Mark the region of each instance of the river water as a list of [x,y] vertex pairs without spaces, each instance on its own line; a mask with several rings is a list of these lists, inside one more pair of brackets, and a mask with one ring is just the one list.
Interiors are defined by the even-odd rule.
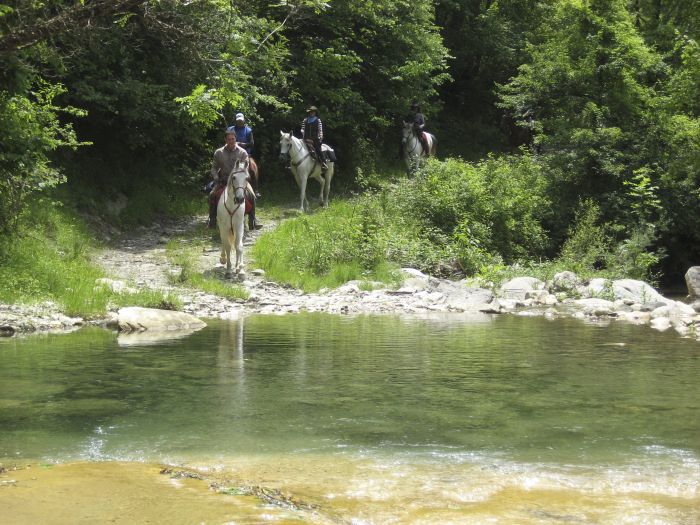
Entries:
[[[250,484],[278,488],[311,505],[307,509],[293,509],[251,501],[232,514],[207,516],[208,522],[400,523],[529,523],[700,524],[700,343],[629,324],[592,325],[571,319],[447,315],[428,317],[298,315],[258,316],[227,322],[212,320],[207,328],[184,338],[155,342],[126,338],[92,327],[69,335],[50,335],[0,341],[0,464],[32,462],[74,469],[72,477],[94,468],[158,464],[185,465]],[[0,489],[0,500],[21,494],[21,483]]]

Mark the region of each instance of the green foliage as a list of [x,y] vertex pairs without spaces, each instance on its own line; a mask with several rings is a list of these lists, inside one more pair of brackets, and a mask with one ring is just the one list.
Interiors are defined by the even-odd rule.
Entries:
[[33,303],[50,300],[60,305],[68,315],[77,315],[89,318],[104,315],[108,308],[120,306],[139,306],[178,309],[182,306],[177,298],[158,291],[140,291],[136,293],[117,294],[108,289],[96,286],[95,281],[104,274],[90,262],[89,257],[93,249],[93,242],[90,234],[78,219],[61,207],[46,199],[33,202],[27,215],[31,218],[31,223],[21,225],[18,234],[11,238],[4,236],[0,242],[0,302],[11,303]]
[[65,180],[63,174],[50,163],[50,153],[60,147],[76,148],[79,144],[71,124],[62,124],[59,119],[59,113],[79,115],[83,114],[74,108],[57,106],[53,100],[66,90],[61,86],[36,80],[29,93],[25,95],[13,95],[7,91],[0,90],[0,127],[3,131],[0,135],[0,233],[9,234],[14,232],[31,195],[53,187]]
[[347,202],[335,202],[328,208],[313,215],[285,221],[274,231],[261,237],[253,247],[252,256],[258,265],[265,270],[268,277],[274,280],[294,285],[308,291],[317,290],[324,287],[334,287],[351,280],[394,282],[395,278],[391,265],[387,263],[385,253],[386,237],[380,228],[385,223],[379,206],[370,196]]
[[[458,159],[449,159],[443,162],[433,161],[417,178],[398,185],[389,199],[394,214],[401,214],[404,221],[413,221],[418,239],[426,238],[426,242],[438,245],[437,254],[446,250],[454,256],[465,273],[472,274],[482,265],[495,263],[501,260],[512,262],[521,258],[537,256],[545,251],[547,238],[542,223],[549,213],[549,203],[545,195],[546,185],[539,163],[529,154],[515,157],[490,157],[478,163],[467,163]],[[406,260],[402,261],[428,270],[419,260]]]

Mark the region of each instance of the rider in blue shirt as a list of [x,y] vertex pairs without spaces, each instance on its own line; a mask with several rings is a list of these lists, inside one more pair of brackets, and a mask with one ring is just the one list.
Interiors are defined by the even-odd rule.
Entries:
[[238,145],[244,149],[251,156],[254,144],[253,130],[245,124],[245,118],[243,113],[237,113],[235,117],[235,124],[234,128]]
[[[251,157],[254,144],[254,138],[252,128],[245,124],[245,118],[243,113],[237,113],[235,117],[235,125],[233,129],[235,133],[238,145],[241,146]],[[255,178],[251,178],[251,184],[254,190],[256,199],[261,197],[259,185],[259,181]]]

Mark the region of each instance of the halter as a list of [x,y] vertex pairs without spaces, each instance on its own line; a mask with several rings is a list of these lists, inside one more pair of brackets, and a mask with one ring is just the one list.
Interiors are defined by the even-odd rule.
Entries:
[[[227,189],[224,193],[224,207],[228,214],[230,218],[230,229],[231,233],[235,236],[235,232],[233,226],[233,217],[236,212],[242,204],[245,204],[245,195],[246,185],[242,186],[233,186],[234,192],[239,189],[242,189],[244,193],[244,198],[242,203],[238,203],[234,209],[230,210],[227,204],[228,189],[229,185],[227,182]],[[230,181],[232,172],[229,176]],[[245,171],[243,170],[237,170],[240,171]],[[245,170],[247,173],[247,168]]]

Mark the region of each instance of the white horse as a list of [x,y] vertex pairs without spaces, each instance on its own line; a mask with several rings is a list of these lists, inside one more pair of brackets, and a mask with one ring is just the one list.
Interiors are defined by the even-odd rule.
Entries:
[[424,151],[419,138],[416,134],[413,127],[413,123],[409,122],[404,122],[402,133],[403,155],[404,161],[406,165],[408,173],[413,173],[420,168],[422,157],[432,156],[436,155],[437,138],[431,134],[426,132],[428,145],[429,149],[427,155]]
[[248,171],[248,162],[236,164],[229,175],[226,188],[219,199],[217,207],[217,220],[221,242],[221,251],[220,260],[221,264],[226,264],[226,277],[231,277],[231,248],[235,245],[236,254],[235,271],[236,275],[243,275],[242,262],[245,208],[245,193],[247,185]]
[[[334,163],[330,161],[327,162],[327,168],[323,174],[321,164],[312,157],[311,152],[305,142],[289,133],[285,133],[280,130],[281,135],[280,144],[280,157],[283,162],[291,161],[291,168],[301,193],[301,201],[300,210],[303,212],[308,210],[309,206],[305,195],[308,178],[310,177],[318,180],[321,186],[320,201],[322,206],[326,207],[328,204],[331,181],[334,173]],[[326,151],[330,149],[327,145],[323,145],[323,150]]]

